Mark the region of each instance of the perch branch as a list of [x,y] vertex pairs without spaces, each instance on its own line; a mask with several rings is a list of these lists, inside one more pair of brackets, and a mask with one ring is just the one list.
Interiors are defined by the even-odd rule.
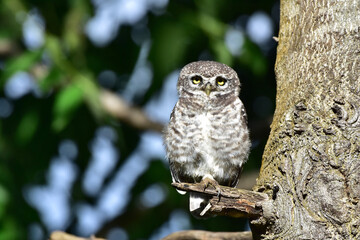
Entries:
[[54,231],[51,235],[49,239],[50,240],[106,240],[102,238],[97,238],[93,236],[92,236],[89,238],[83,238],[72,235],[61,231]]
[[180,190],[187,191],[203,193],[211,196],[210,202],[210,208],[206,211],[212,215],[220,215],[234,217],[236,218],[241,217],[252,219],[257,219],[264,216],[264,208],[268,209],[268,206],[271,201],[267,194],[246,190],[221,186],[221,193],[218,198],[218,193],[215,188],[209,187],[204,190],[204,189],[202,184],[178,183],[172,183],[172,186]]
[[191,230],[189,231],[181,231],[173,233],[169,235],[162,239],[163,240],[210,240],[208,239],[217,240],[252,240],[252,235],[250,231],[246,232],[212,232],[196,230]]

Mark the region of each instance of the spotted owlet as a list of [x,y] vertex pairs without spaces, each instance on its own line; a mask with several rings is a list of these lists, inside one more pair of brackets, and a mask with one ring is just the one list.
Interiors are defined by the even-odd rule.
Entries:
[[[179,99],[174,108],[164,135],[164,140],[170,167],[173,182],[202,183],[206,189],[210,184],[220,191],[219,185],[235,187],[238,182],[242,168],[248,157],[251,143],[247,126],[247,117],[243,104],[239,98],[240,86],[240,81],[235,71],[227,65],[211,61],[199,61],[188,64],[181,70],[177,85]],[[205,195],[197,193],[190,193],[190,212],[197,217],[207,217],[203,210],[206,206],[208,201]],[[182,190],[178,192],[185,194]]]

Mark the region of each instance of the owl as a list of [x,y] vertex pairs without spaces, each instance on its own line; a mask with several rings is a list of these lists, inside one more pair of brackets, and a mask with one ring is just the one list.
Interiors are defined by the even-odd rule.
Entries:
[[[181,70],[177,85],[179,99],[171,114],[169,123],[164,132],[164,141],[173,182],[202,183],[205,188],[211,185],[220,192],[219,185],[234,187],[237,185],[242,168],[248,157],[251,144],[247,124],[247,118],[243,103],[239,100],[240,82],[235,71],[227,65],[212,61],[197,61],[187,65]],[[190,212],[197,217],[207,218],[203,211],[209,200],[205,195],[198,193],[190,193]],[[185,194],[182,190],[178,192]]]

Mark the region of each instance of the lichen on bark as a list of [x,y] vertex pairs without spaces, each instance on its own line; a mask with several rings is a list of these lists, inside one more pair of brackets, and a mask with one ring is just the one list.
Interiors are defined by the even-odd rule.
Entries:
[[274,198],[274,209],[277,215],[275,219],[263,221],[253,221],[252,226],[253,230],[263,234],[264,239],[360,239],[360,97],[360,1],[310,0],[299,1],[291,0],[281,0],[281,8],[279,42],[276,65],[277,87],[276,109],[269,138],[265,150],[260,175],[254,190],[267,193]]

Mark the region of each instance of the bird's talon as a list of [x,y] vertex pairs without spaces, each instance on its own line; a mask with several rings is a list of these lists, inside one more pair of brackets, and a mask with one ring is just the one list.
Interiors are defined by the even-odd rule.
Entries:
[[217,198],[218,196],[220,200],[221,190],[221,188],[217,181],[213,179],[208,178],[204,178],[201,182],[202,183],[204,187],[204,192],[209,186],[210,185],[214,188],[217,193]]

